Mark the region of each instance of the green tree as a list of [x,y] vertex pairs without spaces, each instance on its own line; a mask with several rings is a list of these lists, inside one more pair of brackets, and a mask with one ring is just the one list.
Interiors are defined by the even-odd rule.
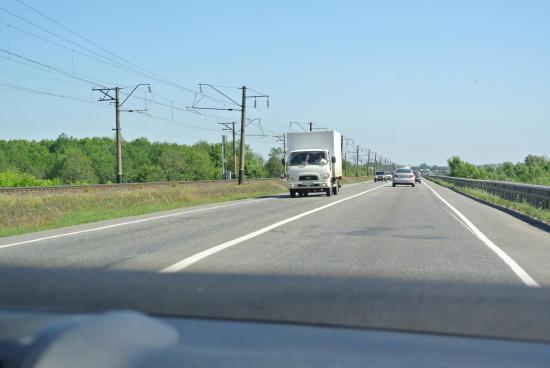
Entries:
[[282,148],[278,147],[273,147],[269,153],[269,157],[265,165],[265,170],[268,177],[272,177],[276,178],[281,177],[284,173],[284,167],[281,161],[283,157],[283,152]]
[[483,179],[486,177],[481,170],[474,165],[470,163],[462,161],[458,156],[454,156],[448,160],[448,164],[450,169],[450,175],[456,177],[468,178],[479,179]]
[[211,179],[221,179],[221,167],[216,168],[211,159],[211,154],[210,145],[206,142],[202,141],[195,144],[187,149],[186,162],[189,168],[188,173],[188,179],[192,180]]
[[[116,175],[116,151],[115,140],[111,137],[75,138],[62,134],[53,140],[30,141],[22,140],[0,140],[0,172],[11,172],[5,177],[7,182],[30,183],[34,180],[60,180],[64,183],[92,182],[106,183],[115,181]],[[221,161],[221,145],[200,141],[191,146],[162,142],[150,142],[145,137],[129,141],[123,140],[122,145],[123,173],[125,182],[169,180],[221,179],[222,174]],[[245,176],[251,178],[279,176],[283,170],[280,160],[281,150],[277,149],[271,151],[268,161],[247,146]],[[230,168],[232,154],[230,145],[228,145],[227,162]]]
[[114,182],[116,178],[116,170],[115,145],[113,140],[108,138],[101,138],[95,137],[93,138],[85,138],[80,141],[80,146],[82,150],[91,161],[95,176],[98,178],[99,183],[103,183]]
[[262,156],[254,152],[247,148],[245,156],[245,178],[258,178],[267,177],[267,171],[265,167],[265,162]]
[[165,148],[158,158],[158,163],[160,167],[163,171],[166,179],[171,181],[184,180],[188,177],[184,149],[177,145],[172,145]]
[[158,166],[154,165],[144,165],[138,169],[136,177],[136,182],[155,182],[167,180],[165,174],[162,168]]
[[65,184],[82,183],[93,183],[98,182],[94,172],[91,161],[81,150],[72,149],[67,152],[65,152],[64,157],[57,170],[57,175]]

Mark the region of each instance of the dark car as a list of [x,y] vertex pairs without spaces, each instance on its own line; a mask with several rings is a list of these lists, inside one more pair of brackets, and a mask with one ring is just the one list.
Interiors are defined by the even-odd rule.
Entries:
[[421,183],[421,174],[419,170],[413,170],[413,174],[415,175],[415,182],[417,183]]

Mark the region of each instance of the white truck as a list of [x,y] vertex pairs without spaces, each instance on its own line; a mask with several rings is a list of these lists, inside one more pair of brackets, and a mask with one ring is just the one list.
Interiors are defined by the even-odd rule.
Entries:
[[287,133],[287,148],[288,156],[285,161],[288,166],[288,188],[291,197],[302,196],[306,196],[312,192],[323,192],[328,196],[337,195],[341,186],[342,172],[342,139],[341,134],[336,131],[315,131],[311,132],[291,132]]

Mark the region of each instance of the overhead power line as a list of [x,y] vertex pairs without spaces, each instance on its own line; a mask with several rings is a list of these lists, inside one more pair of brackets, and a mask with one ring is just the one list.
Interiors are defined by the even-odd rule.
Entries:
[[[42,36],[19,27],[6,22],[0,20],[0,24],[1,23],[16,30],[20,32],[31,36],[69,51],[89,58],[109,65],[116,68],[123,68],[131,71],[133,70],[128,69],[123,65],[119,63],[113,63],[83,52],[76,50],[75,49],[54,41],[53,41]],[[89,50],[90,52],[95,53],[91,50],[84,48],[85,50]],[[0,10],[6,10],[0,8]],[[80,47],[77,43],[76,45]]]
[[[95,42],[74,31],[40,11],[25,2],[21,0],[16,0],[17,2],[49,21],[60,27],[71,34],[123,62],[117,61],[109,57],[94,51],[52,31],[48,30],[43,30],[46,32],[62,38],[68,42],[95,54],[109,61],[116,63],[126,70],[165,84],[177,88],[181,89],[193,94],[199,93],[197,91],[174,82],[167,79],[136,64],[107,49]],[[224,101],[205,94],[201,94],[206,98],[223,103]],[[13,15],[21,19],[32,24],[33,23],[21,17]],[[44,27],[38,26],[42,29]]]
[[72,82],[67,80],[53,78],[51,77],[38,74],[31,73],[24,71],[9,68],[1,67],[0,69],[0,73],[7,75],[13,76],[18,78],[22,78],[41,81],[45,82],[61,84],[72,84]]
[[[71,30],[67,27],[41,12],[23,1],[17,1],[21,4],[37,14],[67,31],[88,43],[121,60],[122,62],[95,51],[31,21],[8,10],[0,8],[4,12],[44,32],[68,43],[72,46],[85,50],[90,53],[83,52],[24,29],[2,21],[0,22],[21,32],[76,54],[84,56],[96,61],[143,76],[159,81],[173,85],[174,83],[147,70],[129,61],[110,51],[91,40]],[[76,73],[67,71],[60,68],[53,67],[27,58],[26,60],[30,61],[41,67],[45,67],[50,71],[54,70],[67,78],[78,79],[92,85],[103,87],[111,83]],[[180,86],[187,91],[196,95],[200,94],[201,98],[207,98],[225,104],[226,101],[219,100],[200,91],[198,94],[196,90]],[[240,87],[229,86],[225,85],[212,85],[212,87],[240,89]],[[160,104],[155,101],[150,102],[174,110],[173,103],[169,106]],[[215,119],[219,117],[202,113],[201,116]],[[284,127],[287,125],[277,122],[273,122]],[[179,111],[189,112],[180,108]],[[260,94],[260,91],[250,90]],[[129,68],[127,64],[134,66]]]
[[[101,87],[105,87],[105,81],[97,81],[95,78],[77,73],[72,72],[64,69],[40,62],[34,59],[0,48],[0,51],[18,59],[9,58],[9,60],[18,63],[61,75],[68,78],[78,80],[92,86]],[[195,112],[158,101],[150,99],[145,99],[137,95],[133,95],[132,98],[143,100],[149,103],[155,104],[163,107],[185,112],[193,115]],[[225,117],[210,115],[202,113],[199,115],[211,119],[227,118]],[[126,94],[121,92],[121,94],[126,95]]]
[[[7,88],[35,94],[48,96],[53,97],[61,98],[73,101],[81,102],[94,105],[100,107],[108,108],[107,106],[99,104],[95,101],[92,101],[72,96],[55,93],[26,87],[3,82],[0,82],[0,87],[4,87]],[[177,125],[182,125],[202,130],[209,131],[217,131],[217,129],[211,128],[190,123],[178,120],[174,120],[165,118],[148,113],[146,114],[138,114],[141,116],[157,120],[176,124]]]
[[21,55],[2,48],[0,48],[0,51],[6,54],[39,66],[46,69],[68,77],[73,79],[77,79],[92,85],[103,87],[105,86],[101,83],[94,82],[91,77],[85,76],[65,70],[61,68],[55,67]]
[[90,104],[98,105],[97,103],[92,101],[83,99],[76,97],[59,94],[46,91],[39,90],[31,88],[24,87],[2,82],[0,82],[0,86],[2,86],[13,89],[20,90],[37,94],[50,96],[62,98],[75,101],[82,102]]
[[[228,102],[204,93],[200,90],[188,88],[140,66],[76,32],[22,0],[15,0],[20,4],[36,14],[59,27],[85,43],[74,40],[71,36],[64,35],[32,21],[9,10],[2,8],[0,10],[54,38],[48,37],[0,20],[1,23],[6,25],[10,28],[55,46],[104,64],[122,70],[186,91],[195,95],[195,101],[206,98],[221,104],[225,108]],[[113,82],[103,81],[96,78],[55,66],[10,51],[8,46],[8,50],[0,49],[10,61],[51,73],[73,80],[79,81],[92,86],[104,88]],[[171,103],[164,103],[155,99],[149,99],[134,95],[132,97],[172,111],[172,119],[166,119],[148,114],[151,118],[163,121],[186,125],[194,128],[215,131],[214,129],[182,122],[174,121],[173,110],[189,113],[194,113],[208,119],[228,119],[228,116],[218,116],[197,111],[193,111],[174,105],[173,100],[157,94],[158,98],[165,99]],[[35,89],[11,85],[4,83],[2,85],[9,88],[18,88],[27,92],[53,96],[89,103],[93,102],[70,96],[46,92]],[[218,89],[222,88],[243,89],[245,88],[223,85],[208,85],[214,90],[230,100],[232,104],[237,106],[236,111],[241,111],[244,104],[233,100]],[[286,121],[273,111],[267,110],[275,119],[262,116],[264,121],[287,128]],[[257,98],[267,98],[267,107],[269,107],[269,96],[253,89],[247,89],[257,95],[245,97],[252,100],[255,108]],[[262,136],[266,136],[263,130],[276,134],[273,130],[259,124],[258,127],[262,133]],[[222,110],[231,110],[224,108],[212,108]]]

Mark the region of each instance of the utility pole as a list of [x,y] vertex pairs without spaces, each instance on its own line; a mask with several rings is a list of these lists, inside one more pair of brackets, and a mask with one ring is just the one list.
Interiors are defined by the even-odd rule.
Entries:
[[287,169],[286,160],[286,133],[283,133],[283,157],[285,161],[284,170],[284,176],[286,179],[287,175],[287,172],[286,167]]
[[[353,139],[348,138],[344,138],[344,136],[342,136],[342,150],[344,154],[344,164],[346,165],[344,169],[344,176],[346,176],[346,173],[350,170],[346,170],[346,168],[349,163],[347,161],[348,146],[353,145]],[[344,149],[344,141],[345,143],[345,152]]]
[[369,175],[370,163],[370,149],[368,149],[367,160],[367,176]]
[[233,150],[232,154],[233,158],[232,162],[233,168],[233,178],[236,174],[237,167],[236,156],[236,139],[235,122],[232,122],[232,150]]
[[[117,86],[109,88],[94,88],[91,90],[100,92],[104,94],[97,100],[102,102],[107,101],[113,103],[115,107],[115,117],[116,121],[115,124],[116,140],[117,175],[117,183],[123,183],[122,155],[121,136],[120,111],[133,112],[147,112],[147,106],[143,109],[137,109],[121,110],[121,108],[138,87],[143,86],[148,86],[149,93],[151,93],[150,85],[145,83],[140,83],[134,87],[134,88],[121,103],[120,100],[120,92],[121,88]],[[110,94],[111,91],[116,92],[114,97]]]
[[246,86],[242,86],[242,94],[241,115],[241,119],[240,142],[240,161],[239,172],[238,185],[242,185],[244,181],[244,176],[245,154],[245,137],[246,115]]
[[225,181],[227,179],[226,166],[226,136],[222,134],[221,154],[222,168],[222,177]]
[[283,133],[283,134],[275,136],[274,137],[278,142],[282,142],[283,144],[283,151],[284,169],[284,174],[285,178],[287,177],[287,173],[286,168],[287,168],[286,163],[286,133]]
[[[229,170],[230,174],[228,179],[232,179],[236,177],[237,170],[236,149],[236,137],[235,122],[220,122],[222,123],[217,123],[223,126],[222,130],[225,131],[231,131],[232,133],[232,170]],[[227,162],[227,157],[226,160]]]
[[359,176],[358,173],[357,168],[358,170],[359,164],[359,146],[357,146],[357,153],[355,155],[355,176]]
[[123,183],[122,170],[122,154],[121,139],[120,116],[120,109],[119,92],[120,88],[117,86],[115,89],[115,100],[116,122],[115,128],[116,134],[116,143],[117,165],[117,183]]
[[245,152],[245,138],[246,116],[246,98],[254,98],[254,107],[256,107],[256,98],[266,98],[267,102],[266,107],[269,107],[269,95],[257,95],[247,96],[247,86],[238,87],[242,90],[242,100],[241,105],[236,101],[218,89],[219,86],[203,83],[199,83],[199,88],[202,94],[202,87],[206,86],[220,94],[237,106],[239,108],[228,108],[206,107],[201,107],[195,106],[195,101],[192,106],[187,108],[196,109],[218,110],[231,111],[240,111],[241,113],[240,145],[240,154],[239,177],[238,182],[241,186],[244,182]]
[[309,122],[309,131],[312,132],[313,130],[313,122]]
[[347,152],[344,153],[343,166],[343,175],[346,176],[348,175],[346,175],[347,161]]

